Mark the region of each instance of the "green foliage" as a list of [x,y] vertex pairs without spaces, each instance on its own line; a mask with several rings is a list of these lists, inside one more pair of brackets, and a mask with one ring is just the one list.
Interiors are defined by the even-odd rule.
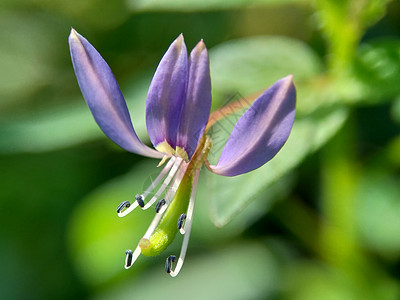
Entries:
[[358,218],[359,230],[363,241],[367,246],[381,255],[389,257],[391,259],[398,259],[400,251],[400,220],[398,217],[398,213],[400,206],[398,199],[400,199],[400,188],[397,180],[390,174],[377,170],[368,170],[363,176],[360,183],[357,198],[357,204],[356,217]]
[[[114,278],[128,275],[122,273],[124,262],[124,252],[126,249],[135,248],[138,242],[146,230],[153,214],[153,210],[136,212],[132,218],[117,218],[115,210],[121,199],[130,199],[135,191],[142,191],[144,182],[143,174],[150,174],[154,165],[147,162],[136,166],[138,171],[123,177],[118,177],[109,183],[99,188],[81,202],[76,208],[75,213],[71,216],[69,232],[70,251],[72,256],[76,262],[77,269],[81,278],[91,285],[99,285]],[[140,259],[135,266],[134,273],[141,271],[147,262]],[[150,176],[147,181],[150,182]]]
[[[190,295],[190,299],[243,299],[250,298],[255,299],[274,295],[279,284],[279,278],[278,263],[272,254],[270,249],[262,244],[239,240],[237,244],[232,244],[218,249],[214,249],[188,260],[188,264],[179,276],[173,280],[165,276],[159,276],[160,268],[151,269],[148,273],[134,281],[130,280],[117,284],[115,288],[95,298],[97,299],[126,299],[132,297],[158,299],[171,296],[175,299],[187,299]],[[243,270],[252,270],[249,273]]]
[[[3,11],[0,14],[0,25],[2,29],[0,32],[0,63],[1,67],[0,76],[0,95],[1,101],[0,106],[3,112],[5,107],[15,105],[14,102],[25,96],[29,96],[49,82],[54,76],[55,70],[54,61],[57,51],[64,49],[59,45],[54,45],[49,41],[56,39],[56,35],[62,33],[57,26],[51,16],[43,14],[13,13],[7,13]],[[48,27],[49,23],[56,27],[52,29]]]
[[[1,295],[8,299],[154,298],[195,299],[395,299],[400,298],[400,279],[397,271],[400,260],[399,186],[400,154],[400,79],[399,2],[386,0],[284,0],[195,0],[61,1],[39,0],[3,1],[0,5],[0,197],[1,241],[0,260],[3,270],[0,282]],[[214,110],[227,103],[240,99],[249,101],[279,78],[293,73],[297,92],[297,113],[294,128],[285,146],[272,161],[251,173],[232,178],[217,177],[205,168],[201,169],[191,240],[186,262],[180,275],[173,280],[162,273],[166,256],[179,253],[182,237],[178,236],[162,255],[152,258],[140,257],[129,271],[124,270],[124,249],[134,249],[154,215],[154,210],[138,210],[124,218],[118,218],[115,209],[119,203],[143,191],[158,172],[157,161],[144,159],[121,150],[105,137],[95,123],[80,93],[70,62],[67,39],[71,25],[84,34],[108,61],[119,82],[128,104],[135,129],[142,140],[148,143],[144,116],[146,93],[158,61],[173,38],[183,31],[189,49],[202,37],[209,48]],[[230,132],[244,108],[218,123],[210,131],[214,143],[209,159],[216,162]]]
[[[211,70],[211,75],[213,86],[213,104],[215,108],[227,103],[227,95],[239,93],[238,97],[246,97],[253,93],[263,91],[270,85],[277,80],[290,74],[293,74],[297,90],[304,88],[304,83],[308,80],[320,74],[323,71],[321,59],[305,44],[297,40],[281,37],[262,36],[258,37],[253,37],[226,42],[210,50]],[[299,98],[298,105],[301,109],[305,99]]]
[[[99,130],[91,115],[87,113],[88,111],[87,106],[80,97],[76,99],[66,99],[72,103],[65,104],[55,107],[44,108],[30,113],[25,113],[17,118],[8,116],[3,117],[3,122],[0,126],[0,142],[0,153],[36,152],[57,150],[61,148],[70,147],[100,138],[104,138],[104,134]],[[131,85],[126,91],[125,95],[132,115],[138,121],[134,122],[136,132],[141,136],[146,138],[146,131],[144,119],[145,102],[148,82],[151,80],[144,71],[144,78],[134,78]]]
[[[279,195],[285,195],[286,185],[277,187],[270,189],[270,185],[292,170],[303,160],[309,155],[321,147],[343,124],[347,117],[347,110],[339,108],[324,112],[318,112],[311,116],[297,120],[290,137],[285,146],[273,160],[262,167],[250,173],[231,178],[219,176],[211,173],[207,173],[207,180],[206,184],[199,187],[206,189],[214,207],[214,221],[217,226],[221,226],[225,225],[254,199],[258,197],[263,197],[265,203],[279,199]],[[269,193],[265,193],[266,189]]]
[[247,0],[233,0],[229,1],[219,0],[193,0],[189,2],[184,0],[129,0],[128,2],[131,9],[135,11],[181,11],[185,12],[192,11],[205,11],[214,10],[231,9],[235,9],[254,6],[258,7],[261,6],[279,5],[291,3],[296,2],[300,3],[303,2],[308,2],[309,0]]
[[360,89],[359,100],[364,102],[373,101],[378,101],[387,100],[397,96],[400,91],[399,85],[397,84],[400,80],[400,41],[393,39],[382,39],[378,40],[373,40],[370,42],[364,44],[359,48],[357,56],[354,63],[354,77],[359,80]]
[[342,0],[338,1],[334,0],[323,0],[321,1],[316,1],[322,29],[326,37],[328,45],[330,48],[330,66],[334,72],[340,72],[344,69],[348,68],[354,58],[357,45],[367,27],[379,20],[383,16],[387,4],[391,0]]

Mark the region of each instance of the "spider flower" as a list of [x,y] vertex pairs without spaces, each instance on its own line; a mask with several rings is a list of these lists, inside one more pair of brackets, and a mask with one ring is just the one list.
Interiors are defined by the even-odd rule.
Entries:
[[209,118],[211,105],[211,87],[208,52],[202,40],[197,44],[188,57],[182,34],[172,43],[160,61],[149,88],[146,104],[146,123],[149,137],[155,149],[149,147],[141,142],[134,130],[126,103],[116,80],[106,62],[92,45],[72,28],[69,38],[70,51],[73,65],[79,86],[95,120],[106,136],[122,148],[130,152],[161,160],[158,166],[165,164],[158,176],[142,194],[135,195],[135,202],[124,201],[117,207],[117,213],[121,218],[137,208],[147,209],[155,203],[155,217],[134,251],[126,250],[125,269],[130,268],[140,254],[148,256],[158,255],[167,248],[179,231],[184,237],[178,262],[173,254],[166,259],[166,271],[173,277],[177,275],[181,269],[185,257],[192,225],[196,190],[201,167],[204,163],[210,171],[223,176],[234,176],[246,173],[260,167],[273,158],[287,140],[293,125],[295,114],[296,91],[290,75],[276,82],[256,99],[236,123],[216,165],[211,165],[207,159],[212,143],[206,129]]

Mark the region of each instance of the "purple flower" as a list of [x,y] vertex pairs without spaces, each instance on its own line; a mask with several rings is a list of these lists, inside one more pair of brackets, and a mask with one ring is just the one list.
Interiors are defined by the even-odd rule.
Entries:
[[69,38],[70,51],[73,65],[81,91],[98,125],[109,138],[125,150],[144,156],[161,159],[159,166],[166,163],[158,176],[142,194],[136,195],[134,202],[124,201],[117,208],[118,216],[123,217],[139,206],[144,210],[155,204],[156,214],[150,226],[134,251],[126,250],[125,268],[129,268],[141,253],[148,256],[160,254],[173,240],[178,231],[184,235],[182,249],[175,268],[172,267],[177,258],[172,255],[167,258],[166,269],[171,276],[176,276],[182,267],[188,244],[191,229],[196,190],[201,167],[204,163],[211,172],[226,176],[234,176],[246,173],[260,167],[273,158],[287,140],[294,123],[296,94],[291,75],[279,80],[257,98],[236,124],[226,144],[216,165],[210,165],[207,159],[212,143],[205,129],[209,119],[211,103],[211,87],[208,52],[202,39],[188,55],[182,34],[172,43],[160,62],[150,85],[146,103],[146,123],[149,136],[155,150],[142,143],[134,130],[124,98],[110,68],[93,46],[72,28]]

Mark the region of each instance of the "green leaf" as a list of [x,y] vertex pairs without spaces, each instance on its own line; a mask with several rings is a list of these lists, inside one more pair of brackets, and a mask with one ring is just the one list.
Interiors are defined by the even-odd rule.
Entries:
[[[116,179],[100,187],[83,200],[71,216],[68,235],[71,255],[75,263],[78,273],[82,280],[90,285],[99,285],[104,284],[116,277],[129,275],[124,269],[125,249],[135,249],[140,239],[146,230],[154,213],[153,208],[146,211],[138,209],[125,218],[118,218],[116,211],[118,204],[125,200],[133,201],[133,196],[143,190],[145,185],[150,182],[150,178],[142,174],[154,174],[151,172],[155,162],[150,160],[135,167],[137,171]],[[135,268],[130,269],[130,274],[139,274],[146,264],[146,260],[142,257],[135,264]]]
[[[342,269],[333,267],[331,265],[310,260],[298,262],[290,264],[287,279],[287,288],[284,299],[314,300],[325,299],[334,300],[367,299],[398,299],[400,292],[398,284],[394,279],[384,276],[376,269],[370,269],[371,273],[366,274],[362,274],[362,278],[358,278]],[[359,271],[361,266],[357,265]],[[374,284],[369,283],[374,282]]]
[[361,101],[369,103],[373,103],[397,96],[400,92],[400,87],[398,83],[400,80],[400,41],[391,39],[371,41],[362,45],[359,49],[357,55],[352,71],[354,72],[344,81],[347,81],[346,89],[343,94],[347,94],[346,98],[350,101]]
[[[322,71],[322,63],[316,54],[306,45],[299,41],[281,37],[264,37],[247,38],[224,43],[210,50],[211,69],[213,84],[213,101],[219,105],[226,102],[226,95],[235,95],[227,100],[247,99],[241,96],[264,90],[275,81],[289,74],[293,74],[296,87],[298,91],[297,109],[298,115],[293,130],[287,143],[276,157],[266,165],[250,173],[231,178],[222,177],[207,172],[205,183],[200,182],[200,192],[210,198],[213,221],[218,226],[224,226],[245,207],[254,200],[259,203],[265,203],[260,206],[265,211],[274,200],[283,197],[288,189],[286,185],[275,182],[295,167],[309,154],[316,150],[328,140],[342,125],[347,117],[346,109],[329,105],[335,101],[324,103],[317,97],[321,95],[320,85],[312,84],[315,79]],[[209,157],[212,163],[216,163],[226,141],[234,125],[240,116],[239,113],[230,116],[216,124],[210,131],[213,142],[213,147]],[[328,81],[324,85],[331,87],[332,82]],[[264,192],[268,187],[268,192]]]
[[356,294],[351,285],[344,285],[341,281],[342,280],[339,271],[327,265],[318,264],[317,262],[296,262],[298,263],[291,264],[288,278],[289,284],[289,288],[286,293],[289,295],[288,299],[300,299],[315,300],[325,298],[330,300],[353,299]]
[[[59,107],[53,107],[44,109],[38,112],[32,113],[26,116],[4,118],[0,124],[0,153],[31,152],[49,151],[71,146],[101,138],[108,140],[96,124],[82,96],[77,99],[68,99],[72,104]],[[129,88],[124,90],[125,98],[130,108],[131,117],[134,121],[135,131],[146,141],[148,138],[146,131],[144,119],[145,103],[147,88],[151,78],[142,74],[142,79],[135,78]]]
[[305,0],[236,0],[193,0],[189,1],[185,0],[128,0],[128,4],[132,10],[137,11],[204,11],[217,10],[241,8],[250,6],[275,5],[280,5],[290,3],[306,3],[311,1]]
[[[360,46],[351,67],[346,72],[335,75],[331,74],[326,74],[312,78],[310,80],[299,85],[298,94],[298,98],[301,101],[298,106],[298,112],[305,114],[313,111],[319,107],[337,104],[346,105],[372,105],[386,101],[395,101],[400,93],[400,86],[397,84],[400,80],[400,41],[392,39],[381,39],[377,40],[372,40]],[[397,113],[396,104],[393,105],[393,116],[396,120]]]
[[21,101],[21,98],[29,96],[40,88],[46,85],[54,75],[55,69],[51,62],[55,52],[59,47],[54,42],[59,29],[53,19],[44,14],[30,13],[20,13],[20,14],[2,11],[0,14],[0,47],[0,108],[10,105],[15,105],[15,101]]
[[[119,203],[125,200],[133,201],[133,196],[144,191],[160,170],[156,168],[158,161],[154,160],[148,160],[135,165],[131,172],[104,184],[83,199],[72,215],[69,225],[68,238],[71,256],[81,279],[91,286],[99,286],[108,284],[117,278],[130,275],[137,276],[142,273],[145,267],[151,264],[158,266],[158,270],[162,270],[167,256],[172,253],[178,254],[182,241],[182,236],[179,234],[165,252],[159,256],[147,258],[141,255],[129,271],[125,271],[123,267],[125,257],[124,250],[129,249],[134,250],[145,232],[155,214],[154,207],[144,211],[138,208],[127,216],[123,218],[117,218],[116,208]],[[215,248],[219,244],[218,248],[226,246],[227,242],[240,233],[260,217],[260,206],[249,205],[238,218],[222,229],[217,229],[209,219],[209,197],[200,191],[197,195],[197,201],[194,213],[194,221],[189,248],[196,246]],[[208,170],[201,173],[200,178],[204,177]]]
[[[322,64],[319,58],[307,45],[300,41],[293,39],[282,37],[261,36],[235,40],[224,43],[211,49],[210,54],[210,59],[211,75],[213,86],[213,107],[217,107],[225,103],[232,95],[246,98],[249,94],[262,91],[269,87],[274,82],[290,74],[293,74],[297,90],[301,90],[304,85],[303,83],[322,72]],[[297,105],[302,106],[302,98]]]
[[370,248],[377,251],[383,255],[397,259],[400,252],[400,220],[399,216],[400,206],[400,188],[397,179],[393,176],[377,170],[371,170],[364,173],[359,186],[356,205],[356,211],[357,223],[359,232],[364,243]]
[[398,97],[397,97],[392,106],[391,111],[391,115],[393,120],[400,124],[400,98]]
[[94,299],[160,299],[170,298],[177,299],[260,299],[270,298],[279,285],[280,275],[277,262],[268,248],[253,242],[243,241],[239,244],[234,244],[222,249],[212,249],[201,254],[189,253],[180,274],[172,280],[165,272],[163,266],[148,270],[135,280],[128,280]]
[[320,110],[306,117],[295,120],[294,126],[291,134],[287,142],[279,153],[269,162],[260,168],[249,173],[233,177],[226,177],[220,176],[207,172],[207,180],[204,185],[200,185],[200,190],[203,189],[203,193],[209,196],[212,209],[215,213],[212,215],[214,223],[218,226],[224,226],[247,205],[255,199],[263,199],[265,203],[270,203],[279,198],[287,192],[288,186],[277,184],[271,187],[272,184],[299,165],[304,158],[315,151],[323,145],[341,128],[348,116],[347,109],[340,108],[333,108],[324,111]]
[[347,70],[354,60],[358,44],[367,28],[379,20],[385,13],[387,4],[391,0],[321,0],[315,2],[318,8],[317,16],[319,16],[321,29],[327,40],[329,51],[328,64],[330,70],[340,76],[343,72]]
[[[384,16],[386,12],[386,9],[388,5],[393,0],[358,0],[357,3],[352,3],[354,8],[354,10],[359,10],[360,11],[359,7],[364,6],[360,14],[361,24],[365,27],[371,26]],[[357,8],[358,5],[358,9]]]
[[32,115],[32,113],[26,117],[20,117],[16,119],[8,120],[4,120],[0,127],[0,153],[6,154],[7,153],[50,151],[65,147],[72,146],[78,143],[84,142],[101,136],[101,132],[95,124],[88,109],[84,103],[60,107],[47,109]]
[[[49,14],[53,14],[59,18],[64,18],[70,22],[88,24],[91,28],[95,27],[103,29],[113,28],[123,23],[129,16],[125,1],[121,0],[110,1],[106,0],[91,0],[83,1],[77,0],[63,1],[41,0],[20,0],[16,1],[10,0],[2,0],[1,6],[5,6],[7,8],[23,10],[23,9],[28,10],[33,7],[39,7],[44,10]],[[73,25],[72,23],[68,25]]]

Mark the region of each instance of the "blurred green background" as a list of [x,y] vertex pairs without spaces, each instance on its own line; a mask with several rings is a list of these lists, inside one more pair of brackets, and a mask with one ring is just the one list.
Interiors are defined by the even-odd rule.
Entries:
[[[400,299],[400,2],[384,0],[191,0],[69,0],[1,0],[0,9],[0,299]],[[182,32],[189,50],[203,37],[210,54],[214,110],[230,100],[246,96],[264,89],[283,76],[293,74],[298,93],[296,122],[288,142],[275,159],[256,171],[233,178],[217,177],[204,169],[201,174],[189,251],[182,271],[175,280],[165,274],[164,264],[166,256],[178,253],[181,243],[180,237],[158,258],[141,257],[131,270],[124,270],[125,249],[134,248],[150,222],[153,212],[135,212],[121,220],[114,211],[119,203],[142,191],[156,171],[157,162],[122,151],[105,137],[95,123],[80,93],[70,60],[67,40],[71,26],[88,39],[99,51],[111,66],[128,103],[135,128],[142,139],[148,142],[144,119],[145,98],[152,75],[161,57],[173,40]],[[220,141],[226,139],[223,133],[229,124],[216,124],[213,139]],[[214,152],[209,159],[218,159]]]

